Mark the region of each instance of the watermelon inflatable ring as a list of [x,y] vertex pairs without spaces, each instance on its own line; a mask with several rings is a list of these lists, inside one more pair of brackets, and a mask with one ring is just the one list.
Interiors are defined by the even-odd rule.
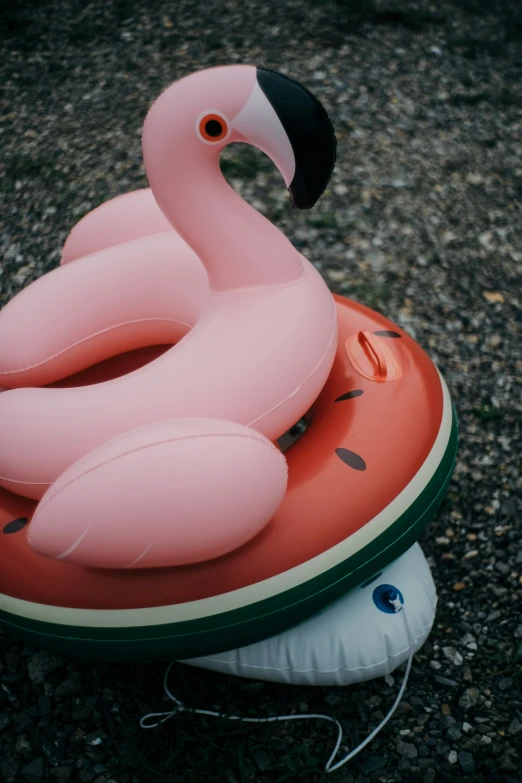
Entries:
[[[440,502],[452,472],[457,446],[456,419],[445,381],[421,347],[395,324],[359,303],[331,294],[315,267],[292,247],[282,233],[236,194],[219,172],[219,155],[226,143],[251,142],[269,155],[281,172],[297,208],[311,208],[326,187],[335,162],[335,137],[323,107],[307,90],[288,78],[260,68],[236,65],[203,70],[175,83],[152,105],[143,130],[144,159],[151,188],[114,199],[90,213],[75,227],[65,245],[61,265],[17,295],[0,314],[0,464],[0,620],[12,633],[62,653],[116,660],[184,659],[204,656],[258,642],[308,618],[411,548]],[[301,420],[306,430],[297,438],[290,433]]]

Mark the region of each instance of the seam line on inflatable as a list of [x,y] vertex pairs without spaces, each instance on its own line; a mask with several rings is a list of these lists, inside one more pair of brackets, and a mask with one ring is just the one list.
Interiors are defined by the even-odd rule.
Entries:
[[0,481],[4,481],[15,484],[21,484],[33,486],[46,486],[50,487],[52,484],[52,482],[45,481],[39,482],[19,480],[14,479],[3,476],[0,476]]
[[81,339],[42,361],[36,363],[16,370],[0,371],[0,376],[10,375],[23,372],[37,368],[53,360],[84,343],[94,338],[102,335],[108,332],[127,326],[141,323],[152,322],[161,322],[174,323],[191,329],[191,325],[176,319],[162,318],[156,318],[150,317],[148,318],[136,319],[127,321],[107,327],[97,332],[91,334]]
[[[304,268],[296,274],[283,279],[276,284],[267,285],[263,286],[259,285],[244,286],[244,287],[231,289],[226,287],[212,287],[210,293],[218,295],[232,293],[240,293],[246,291],[255,291],[278,290],[279,288],[290,287],[303,281],[308,275],[308,270]],[[301,254],[297,255],[302,258]]]
[[[290,394],[283,400],[271,409],[256,419],[250,422],[247,426],[251,426],[258,423],[282,406],[290,399],[297,394],[300,390],[310,379],[315,374],[322,363],[324,359],[321,359],[312,371],[300,385]],[[332,336],[328,344],[327,352],[328,352],[332,344],[337,338],[337,329],[334,329]]]
[[[349,668],[341,665],[335,669],[318,669],[314,667],[306,669],[298,669],[294,666],[276,667],[265,665],[259,665],[243,663],[238,660],[230,661],[212,658],[205,656],[205,660],[211,663],[224,664],[229,667],[234,666],[243,669],[260,669],[266,671],[272,671],[276,672],[291,671],[297,674],[306,674],[310,673],[325,674],[332,674],[341,671],[349,672],[360,671],[368,671],[372,669],[383,665],[390,661],[390,657],[394,659],[400,657],[409,651],[409,647],[407,647],[390,656],[385,659],[367,666],[360,666]],[[433,622],[422,626],[425,632],[432,628]],[[423,633],[419,633],[414,639],[414,645],[423,637]],[[185,659],[178,662],[190,664],[192,659]],[[198,657],[193,660],[199,660]]]
[[[73,228],[62,248],[62,253],[60,261],[60,267],[88,256],[95,256],[100,253],[104,252],[106,248],[102,247],[92,250],[87,253],[81,253],[81,255],[75,255],[65,260],[64,259],[69,249],[70,245],[74,245],[77,241],[77,234],[76,229],[80,227],[83,222],[89,217],[99,210],[101,211],[104,206],[104,202],[82,218],[78,222]],[[134,243],[144,237],[139,236],[137,237],[131,237],[118,244],[123,245]],[[163,230],[155,232],[153,236],[159,236],[172,233],[172,228],[164,228]],[[114,197],[114,201],[119,198],[123,199],[131,193],[126,193],[119,196]],[[113,244],[108,247],[114,247]]]

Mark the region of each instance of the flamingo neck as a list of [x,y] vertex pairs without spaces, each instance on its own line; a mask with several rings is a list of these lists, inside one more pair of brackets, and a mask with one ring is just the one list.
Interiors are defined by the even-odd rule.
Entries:
[[175,183],[174,193],[169,189],[153,190],[160,208],[175,229],[200,258],[206,269],[212,291],[223,291],[251,287],[280,286],[294,282],[304,274],[303,264],[299,253],[279,229],[247,203],[231,188],[220,171],[217,153],[214,165],[208,166],[208,160],[199,160],[183,167],[190,172],[190,179]]

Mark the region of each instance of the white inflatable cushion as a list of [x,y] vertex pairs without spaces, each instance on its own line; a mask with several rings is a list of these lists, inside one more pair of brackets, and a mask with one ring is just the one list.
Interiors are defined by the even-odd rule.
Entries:
[[403,609],[396,613],[390,603],[399,591],[413,636],[415,652],[422,646],[432,627],[436,605],[436,591],[428,564],[419,545],[415,544],[412,548],[377,574],[308,620],[278,635],[248,646],[227,652],[183,661],[190,665],[244,677],[294,684],[313,685],[345,685],[385,676],[408,659],[409,647]]

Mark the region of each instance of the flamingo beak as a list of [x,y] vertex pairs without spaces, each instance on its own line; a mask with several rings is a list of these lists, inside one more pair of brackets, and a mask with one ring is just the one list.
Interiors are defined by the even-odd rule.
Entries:
[[283,75],[266,69],[257,68],[257,82],[274,110],[291,145],[295,162],[295,168],[291,182],[287,183],[293,206],[299,209],[311,209],[326,189],[335,165],[336,153],[336,139],[333,127],[324,108],[316,97],[298,83]]
[[324,191],[334,169],[336,153],[336,141],[333,128],[326,112],[318,100],[298,83],[278,73],[256,67],[256,84],[246,104],[232,122],[232,127],[240,133],[247,142],[256,146],[271,158],[279,169],[289,190],[293,206],[299,209],[311,209]]

